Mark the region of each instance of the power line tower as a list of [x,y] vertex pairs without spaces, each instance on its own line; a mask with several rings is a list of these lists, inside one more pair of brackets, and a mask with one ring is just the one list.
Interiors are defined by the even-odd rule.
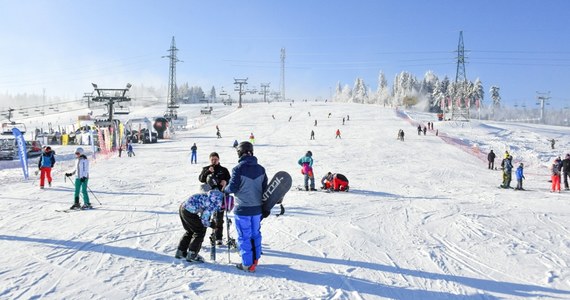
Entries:
[[267,102],[267,95],[269,92],[268,88],[269,90],[270,83],[262,83],[260,84],[261,88],[260,94],[264,95],[263,96],[263,101],[266,102]]
[[238,108],[242,108],[242,94],[243,96],[246,92],[243,88],[244,85],[247,85],[247,82],[248,78],[242,79],[238,79],[234,78],[234,84],[237,85],[234,89],[234,90],[239,92],[239,97]]
[[467,90],[468,85],[465,68],[465,52],[464,48],[463,35],[462,31],[460,31],[458,46],[457,51],[457,66],[455,82],[455,95],[452,95],[451,108],[452,106],[452,115],[451,119],[455,121],[459,120],[464,121],[469,121],[469,106],[466,99],[467,93],[466,88]]
[[281,86],[280,84],[281,90],[281,97],[282,101],[285,101],[285,64],[286,52],[285,48],[281,48],[281,57],[280,55],[281,61]]
[[167,50],[170,54],[166,56],[162,56],[162,58],[170,58],[169,75],[168,95],[167,100],[167,109],[164,115],[165,118],[170,119],[176,119],[177,115],[176,109],[180,107],[177,103],[177,95],[176,72],[176,62],[183,62],[177,58],[177,52],[178,50],[175,45],[175,36],[172,37],[171,45],[169,50]]
[[537,99],[539,101],[536,105],[540,105],[541,109],[540,114],[540,120],[541,124],[545,124],[544,113],[545,109],[545,105],[549,105],[549,103],[548,102],[551,97],[550,96],[550,91],[545,93],[543,92],[537,92],[539,91],[535,92],[538,94]]

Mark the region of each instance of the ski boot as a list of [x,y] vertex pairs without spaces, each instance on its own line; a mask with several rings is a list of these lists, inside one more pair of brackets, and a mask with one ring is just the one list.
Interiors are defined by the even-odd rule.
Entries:
[[191,252],[186,256],[186,260],[189,262],[193,262],[202,263],[204,262],[204,258],[195,252]]

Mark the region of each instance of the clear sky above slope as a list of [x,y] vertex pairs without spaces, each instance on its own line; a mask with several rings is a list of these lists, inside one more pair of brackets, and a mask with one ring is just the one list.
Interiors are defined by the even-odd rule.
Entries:
[[565,106],[570,105],[570,98],[565,91],[565,84],[570,74],[570,38],[567,14],[570,2],[561,0],[547,1],[301,1],[133,1],[49,1],[23,0],[0,2],[0,71],[0,93],[42,93],[45,87],[47,96],[81,97],[92,89],[90,83],[95,82],[101,86],[120,87],[127,83],[164,86],[168,83],[168,59],[160,57],[166,55],[173,35],[176,39],[179,58],[176,81],[202,86],[207,92],[212,86],[232,92],[234,78],[249,78],[250,89],[269,82],[272,90],[278,91],[280,80],[280,48],[286,48],[286,96],[297,99],[328,98],[337,83],[353,85],[355,78],[360,77],[375,90],[379,71],[383,69],[391,85],[395,74],[408,70],[420,78],[430,69],[441,77],[447,75],[454,80],[456,72],[456,55],[459,33],[463,29],[467,57],[466,73],[469,80],[482,79],[487,95],[491,85],[500,86],[504,103],[534,105],[537,91],[544,92],[551,91],[552,105]]

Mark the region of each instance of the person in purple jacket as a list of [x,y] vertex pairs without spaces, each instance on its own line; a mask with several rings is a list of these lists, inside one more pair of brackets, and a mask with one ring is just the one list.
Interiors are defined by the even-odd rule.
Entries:
[[224,196],[223,193],[217,190],[212,190],[207,193],[201,193],[192,195],[179,206],[179,213],[185,232],[180,241],[174,258],[185,258],[190,262],[204,262],[203,257],[198,254],[205,236],[207,228],[211,225],[210,220],[213,214],[221,208]]

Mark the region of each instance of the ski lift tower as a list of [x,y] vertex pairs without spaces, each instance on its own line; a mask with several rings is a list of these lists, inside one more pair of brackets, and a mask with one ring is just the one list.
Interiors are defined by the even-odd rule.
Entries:
[[239,93],[239,97],[238,108],[242,108],[242,95],[245,95],[246,93],[246,92],[243,87],[243,86],[248,84],[247,83],[248,78],[242,79],[238,79],[234,78],[234,84],[237,85],[234,89],[234,91],[238,91]]
[[108,109],[108,114],[107,112],[108,120],[101,122],[100,120],[97,125],[104,126],[111,126],[113,123],[114,109],[114,105],[118,103],[126,102],[131,101],[131,98],[127,97],[126,94],[132,86],[130,83],[127,83],[126,88],[119,89],[115,88],[99,88],[97,84],[92,83],[93,88],[96,95],[92,97],[91,102],[102,102],[106,105]]
[[458,45],[457,54],[457,68],[455,82],[456,89],[455,91],[455,95],[452,95],[451,108],[451,119],[454,121],[469,121],[469,99],[467,99],[467,92],[468,84],[466,76],[465,65],[465,54],[462,31],[460,31],[459,41]]
[[178,50],[175,45],[175,39],[173,35],[171,43],[171,46],[169,50],[170,54],[166,56],[162,56],[162,58],[170,58],[169,77],[168,94],[167,105],[167,109],[164,116],[168,120],[177,118],[177,109],[180,107],[177,103],[177,95],[176,72],[176,62],[183,62],[177,58],[177,52]]

